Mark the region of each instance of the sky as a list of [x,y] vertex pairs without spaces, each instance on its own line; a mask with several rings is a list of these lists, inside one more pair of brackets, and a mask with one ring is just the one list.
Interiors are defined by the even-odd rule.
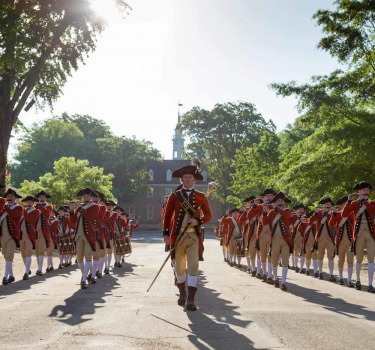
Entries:
[[[269,89],[269,83],[294,81],[307,83],[311,76],[327,74],[340,66],[328,53],[316,49],[322,34],[321,29],[311,17],[317,10],[333,8],[332,0],[127,0],[132,9],[123,19],[116,9],[111,0],[95,0],[95,7],[108,22],[108,28],[99,39],[96,50],[69,80],[63,89],[63,94],[54,105],[54,110],[36,111],[34,107],[28,112],[21,112],[20,119],[27,127],[37,121],[66,112],[70,114],[87,114],[104,121],[108,124],[116,135],[129,137],[134,135],[139,139],[150,140],[166,159],[171,159],[173,130],[177,123],[178,102],[182,103],[181,114],[196,106],[210,110],[217,103],[244,101],[253,103],[266,120],[272,119],[280,131],[297,117],[296,101],[293,97],[282,99]],[[15,152],[15,139],[10,152]]]

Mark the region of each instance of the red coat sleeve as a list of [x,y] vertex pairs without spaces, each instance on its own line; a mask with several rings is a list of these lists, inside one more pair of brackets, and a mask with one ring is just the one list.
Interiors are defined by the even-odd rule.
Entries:
[[2,212],[6,204],[6,200],[4,198],[0,198],[0,213]]
[[5,212],[7,212],[10,218],[14,218],[21,217],[23,214],[24,210],[23,206],[19,205],[17,205],[17,207],[13,209],[9,208],[5,209]]
[[170,195],[168,199],[167,204],[165,208],[165,212],[163,224],[163,231],[168,230],[169,230],[173,216],[176,204],[178,203],[174,195]]
[[49,219],[53,210],[53,207],[50,205],[49,205],[45,207],[41,206],[37,208],[37,209],[41,211],[46,218],[47,221],[49,221]]
[[332,215],[329,221],[329,226],[332,228],[336,225],[341,221],[341,212],[340,214],[339,212],[335,215],[332,214]]
[[81,213],[86,219],[93,220],[96,218],[99,213],[100,209],[98,205],[94,204],[89,208],[87,210],[82,208]]
[[23,214],[27,222],[34,225],[36,222],[40,214],[40,213],[39,209],[35,209],[30,213],[28,213],[25,209],[24,214]]
[[367,209],[370,213],[371,215],[375,215],[375,202],[371,201],[371,203],[365,202],[365,205]]
[[245,223],[247,219],[247,212],[243,212],[239,217],[238,223],[241,225],[245,224]]
[[247,219],[250,220],[254,218],[256,216],[260,216],[262,214],[263,210],[263,206],[264,205],[260,204],[255,207],[251,207],[247,214]]
[[273,221],[275,216],[275,212],[273,208],[272,211],[271,209],[267,216],[263,215],[262,216],[262,222],[263,226],[265,226],[272,222]]
[[342,212],[342,216],[344,217],[348,217],[350,213],[354,211],[355,210],[354,206],[355,208],[355,202],[351,201],[353,202],[347,203],[346,203]]

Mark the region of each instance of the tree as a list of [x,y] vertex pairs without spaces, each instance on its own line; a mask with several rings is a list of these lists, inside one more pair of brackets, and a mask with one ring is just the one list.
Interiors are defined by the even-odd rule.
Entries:
[[234,194],[227,199],[234,204],[239,205],[243,204],[243,199],[251,195],[259,196],[262,190],[269,187],[274,187],[276,178],[279,173],[280,153],[279,149],[280,141],[276,134],[265,129],[262,134],[260,142],[250,147],[237,151],[233,165],[235,171],[232,176],[233,184],[231,188]]
[[30,194],[34,195],[41,190],[44,190],[52,196],[49,202],[56,207],[62,205],[68,204],[70,200],[80,199],[75,196],[80,189],[88,187],[93,189],[97,189],[105,194],[108,199],[114,198],[111,192],[112,186],[113,174],[104,175],[104,169],[97,167],[89,167],[89,162],[86,160],[77,160],[73,157],[68,158],[63,157],[54,163],[53,173],[47,173],[39,178],[39,182],[25,180],[21,185],[20,192],[25,196]]
[[191,141],[185,152],[190,156],[198,156],[204,163],[211,177],[219,183],[218,192],[214,195],[225,204],[228,197],[231,193],[231,175],[234,171],[233,162],[238,149],[244,149],[260,142],[261,136],[264,129],[274,132],[275,127],[272,121],[266,122],[262,116],[256,110],[254,104],[243,102],[236,103],[216,104],[212,111],[205,110],[198,107],[194,108],[182,116],[181,125],[182,130],[189,136]]
[[[4,183],[8,148],[12,129],[16,123],[21,112],[31,95],[41,105],[46,103],[52,106],[53,102],[61,95],[61,91],[68,78],[89,53],[95,50],[97,37],[105,29],[106,24],[93,10],[89,0],[36,0],[32,1],[20,0],[8,0],[0,2],[0,136],[0,184]],[[121,11],[130,7],[122,0],[116,0]]]

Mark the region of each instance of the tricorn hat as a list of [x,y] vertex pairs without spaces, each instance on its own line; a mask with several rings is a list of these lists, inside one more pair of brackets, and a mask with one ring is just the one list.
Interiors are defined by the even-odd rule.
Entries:
[[354,190],[358,190],[366,188],[373,189],[370,183],[366,182],[367,181],[363,181],[355,185]]
[[319,202],[319,204],[332,203],[330,204],[334,205],[333,200],[332,202],[331,198],[328,197],[323,199]]
[[3,198],[7,198],[5,197],[9,194],[15,195],[17,199],[18,198],[22,198],[22,196],[20,195],[14,190],[10,188],[9,188],[3,196]]
[[124,212],[121,213],[122,216],[127,216],[128,218],[129,214],[124,211]]
[[25,202],[31,200],[35,202],[39,200],[35,197],[31,195],[26,196],[23,200],[22,198],[22,202]]
[[252,195],[248,197],[243,200],[243,202],[247,202],[252,201],[255,199],[255,196]]
[[239,212],[239,209],[238,208],[234,208],[228,212],[231,214],[235,212]]
[[267,188],[269,189],[265,189],[260,195],[260,196],[264,196],[268,194],[271,194],[275,196],[276,194],[276,192],[271,188]]
[[194,176],[196,180],[204,180],[203,176],[199,172],[201,164],[199,160],[200,159],[195,158],[191,161],[190,165],[185,166],[176,170],[172,173],[172,177],[179,178],[180,178],[184,175],[189,174]]
[[66,211],[66,207],[65,206],[61,206],[56,210],[58,211],[63,210],[61,211]]
[[305,208],[304,204],[300,203],[296,205],[295,205],[293,209],[295,210],[300,209],[302,208],[306,210],[306,206]]
[[282,192],[278,192],[280,193],[277,193],[271,201],[271,203],[275,203],[278,199],[281,199],[285,201],[285,203],[291,203],[291,202]]
[[110,200],[106,201],[106,205],[110,205],[114,206],[118,205],[114,202],[115,201]]
[[117,205],[114,209],[114,211],[121,210],[121,212],[124,212],[125,211],[122,207],[118,206]]
[[95,194],[96,193],[98,197],[100,197],[101,200],[105,200],[105,195],[101,192],[97,190],[95,190]]
[[345,196],[343,197],[336,202],[336,205],[338,205],[346,203],[348,200],[348,196]]
[[85,188],[81,190],[76,194],[77,197],[82,196],[85,194],[87,194],[91,196],[97,196],[97,193],[93,190],[89,188]]
[[39,198],[39,196],[43,195],[47,198],[51,198],[51,196],[46,192],[42,190],[43,191],[41,191],[34,196],[37,198]]

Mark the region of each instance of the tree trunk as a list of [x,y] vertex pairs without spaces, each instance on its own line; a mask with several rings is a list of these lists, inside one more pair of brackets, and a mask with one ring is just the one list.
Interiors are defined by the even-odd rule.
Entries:
[[12,120],[12,114],[4,110],[0,110],[0,184],[5,184],[6,171],[7,159],[7,154],[13,125]]

